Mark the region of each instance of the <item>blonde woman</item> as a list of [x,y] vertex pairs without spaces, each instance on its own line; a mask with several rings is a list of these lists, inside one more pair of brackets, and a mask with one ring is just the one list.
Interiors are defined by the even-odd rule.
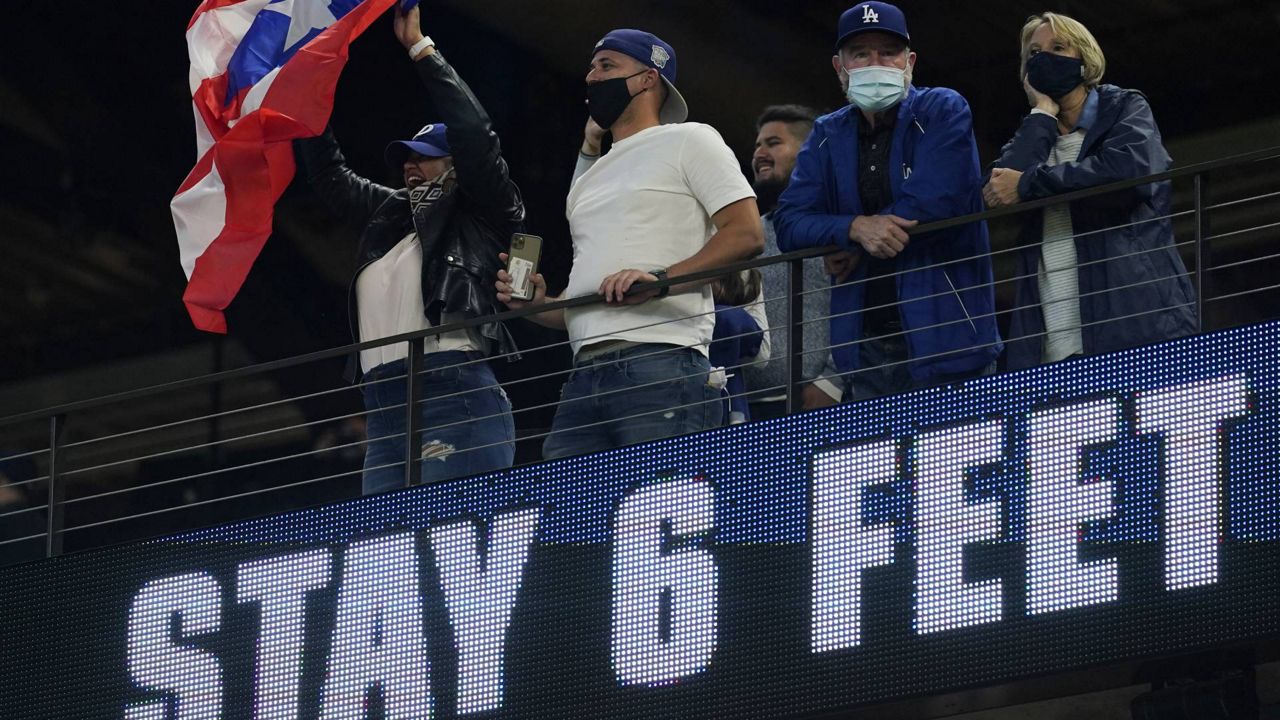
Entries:
[[[1143,345],[1195,332],[1194,293],[1184,265],[1174,246],[1170,213],[1170,182],[1153,183],[1025,213],[1018,261],[1016,303],[1011,321],[1007,365],[1012,369]],[[1162,172],[1171,165],[1148,101],[1140,92],[1101,83],[1107,64],[1102,49],[1086,27],[1068,16],[1048,12],[1030,17],[1022,29],[1020,77],[1031,109],[995,164],[982,194],[989,207],[998,207]]]

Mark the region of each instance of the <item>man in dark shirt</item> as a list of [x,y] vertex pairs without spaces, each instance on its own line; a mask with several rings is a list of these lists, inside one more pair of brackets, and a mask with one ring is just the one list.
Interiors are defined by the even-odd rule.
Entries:
[[[893,138],[895,116],[892,110],[874,115],[874,125],[862,115],[858,114],[859,162],[859,195],[866,214],[879,214],[893,199],[887,170]],[[864,304],[864,335],[880,337],[900,333],[902,329],[897,308],[897,291],[893,274],[896,264],[893,259],[871,256],[864,259],[867,264],[866,294]]]
[[831,339],[836,367],[845,380],[845,402],[968,378],[991,371],[1001,346],[995,323],[988,236],[984,222],[920,235],[908,231],[920,224],[981,211],[980,172],[968,104],[952,89],[915,87],[911,81],[916,58],[902,11],[890,4],[871,0],[848,9],[840,19],[833,65],[850,105],[819,119],[798,158],[791,181],[773,214],[780,248],[785,251],[836,244],[843,250],[826,257],[834,282],[831,298]]

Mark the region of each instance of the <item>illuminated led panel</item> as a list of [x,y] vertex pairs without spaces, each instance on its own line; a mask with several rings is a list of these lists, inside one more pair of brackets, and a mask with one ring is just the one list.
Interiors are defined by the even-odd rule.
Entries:
[[[109,718],[164,720],[264,718],[544,718],[739,720],[796,718],[1080,668],[1280,637],[1280,324],[1265,324],[782,418],[319,507],[0,570],[0,716],[6,720]],[[88,529],[67,532],[69,544],[105,541]]]

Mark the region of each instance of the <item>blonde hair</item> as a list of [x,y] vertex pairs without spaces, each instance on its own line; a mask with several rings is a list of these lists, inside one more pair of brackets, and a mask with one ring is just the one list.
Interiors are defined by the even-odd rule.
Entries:
[[1043,25],[1048,24],[1057,39],[1063,41],[1066,45],[1079,51],[1083,64],[1083,83],[1088,88],[1093,88],[1099,84],[1105,72],[1106,64],[1104,53],[1092,33],[1080,22],[1065,15],[1049,12],[1030,16],[1021,31],[1021,60],[1019,74],[1020,79],[1026,76],[1026,64],[1029,57],[1029,45],[1033,34]]

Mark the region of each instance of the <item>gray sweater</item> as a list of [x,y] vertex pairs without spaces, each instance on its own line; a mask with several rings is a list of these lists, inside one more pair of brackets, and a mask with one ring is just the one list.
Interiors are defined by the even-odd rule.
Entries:
[[[748,390],[761,392],[770,397],[785,393],[788,339],[786,294],[789,265],[784,262],[761,267],[769,328],[772,344],[771,361],[763,368],[756,366],[745,369]],[[817,320],[803,325],[803,347],[806,352],[803,363],[803,377],[807,382],[834,372],[829,366],[829,322],[823,318],[830,314],[830,278],[825,272],[821,258],[813,258],[803,262],[804,290],[802,315],[805,320]],[[768,214],[763,219],[765,242],[764,256],[774,256],[780,254],[773,224]]]

